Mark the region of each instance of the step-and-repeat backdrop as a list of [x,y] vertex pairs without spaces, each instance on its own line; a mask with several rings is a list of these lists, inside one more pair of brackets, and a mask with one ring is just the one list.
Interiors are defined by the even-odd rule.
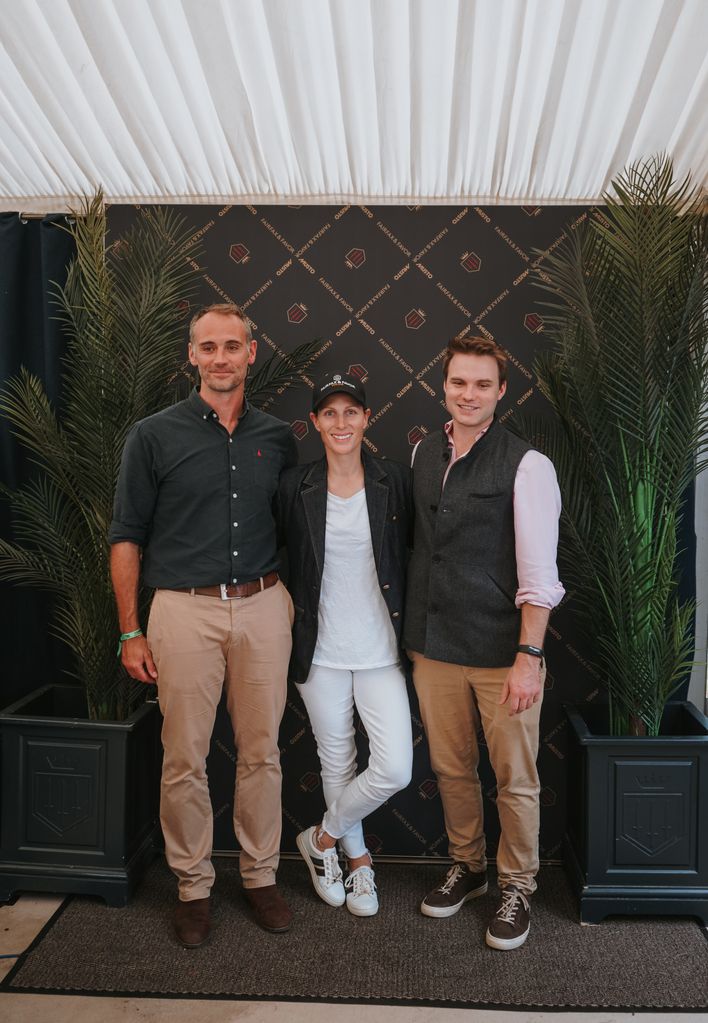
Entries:
[[[305,462],[320,456],[320,443],[308,419],[312,381],[320,372],[342,370],[363,378],[372,414],[365,442],[372,453],[408,462],[414,443],[446,421],[440,364],[448,338],[463,332],[493,338],[509,356],[509,385],[499,411],[503,421],[514,417],[520,408],[544,408],[533,373],[534,354],[544,345],[543,295],[530,279],[541,252],[551,250],[592,213],[592,208],[563,207],[359,206],[186,206],[180,210],[202,245],[202,302],[233,301],[242,305],[252,322],[261,360],[276,352],[287,352],[306,340],[320,339],[315,358],[297,386],[287,388],[265,407],[290,424]],[[598,686],[575,635],[571,593],[552,615],[547,643],[548,669],[542,720],[539,765],[541,781],[541,857],[546,860],[559,858],[564,823],[566,726],[561,704],[595,699]],[[441,805],[413,690],[410,686],[415,757],[412,783],[364,822],[369,848],[382,856],[444,857],[448,854]],[[295,851],[295,834],[321,818],[324,806],[316,750],[304,707],[293,688],[282,724],[284,851]],[[236,849],[231,820],[236,756],[230,724],[221,708],[208,766],[215,820],[215,848]],[[494,852],[498,835],[494,776],[485,762],[482,769],[490,853]],[[149,216],[149,208],[114,207],[108,212],[111,243],[138,217]],[[366,758],[366,735],[359,726],[360,757]]]

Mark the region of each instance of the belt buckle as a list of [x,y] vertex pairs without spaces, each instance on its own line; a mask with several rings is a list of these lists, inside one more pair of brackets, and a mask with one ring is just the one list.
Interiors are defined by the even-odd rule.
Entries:
[[227,593],[227,588],[228,584],[219,584],[220,594],[220,599],[224,601],[232,599]]

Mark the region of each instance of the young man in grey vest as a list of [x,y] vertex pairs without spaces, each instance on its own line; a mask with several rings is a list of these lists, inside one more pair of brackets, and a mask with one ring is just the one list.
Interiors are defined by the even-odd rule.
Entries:
[[486,859],[482,795],[478,773],[478,729],[482,727],[497,780],[497,806],[502,830],[496,860],[501,899],[485,936],[488,946],[506,951],[524,944],[530,929],[530,901],[538,868],[539,786],[536,762],[545,667],[543,644],[550,611],[564,596],[556,565],[560,495],[552,462],[501,426],[494,412],[506,389],[506,356],[495,343],[484,338],[456,338],[448,345],[443,364],[445,401],[452,420],[419,443],[414,456],[415,543],[409,570],[404,641],[413,662],[413,675],[434,769],[438,779],[453,864],[442,883],[425,897],[420,908],[427,917],[447,917],[487,890]]

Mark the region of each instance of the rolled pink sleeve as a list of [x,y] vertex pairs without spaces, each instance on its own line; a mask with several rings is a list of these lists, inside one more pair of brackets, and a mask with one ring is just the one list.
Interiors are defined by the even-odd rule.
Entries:
[[557,561],[558,527],[561,505],[561,498],[554,466],[547,457],[536,451],[529,451],[522,459],[518,467],[514,487],[514,514],[517,570],[519,587],[516,594],[515,602],[517,607],[527,603],[551,609],[561,601],[565,591],[558,578]]

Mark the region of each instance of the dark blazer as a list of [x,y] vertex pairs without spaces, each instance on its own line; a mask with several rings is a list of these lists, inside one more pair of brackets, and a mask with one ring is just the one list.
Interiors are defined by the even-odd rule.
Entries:
[[[293,647],[288,679],[300,683],[308,678],[317,639],[319,603],[324,559],[327,491],[326,462],[325,457],[315,462],[285,470],[280,477],[277,506],[277,518],[281,542],[286,543],[288,555],[288,586],[294,605]],[[362,451],[366,497],[374,557],[380,588],[390,616],[399,647],[401,643],[407,560],[412,517],[411,470],[400,463],[378,459]]]

